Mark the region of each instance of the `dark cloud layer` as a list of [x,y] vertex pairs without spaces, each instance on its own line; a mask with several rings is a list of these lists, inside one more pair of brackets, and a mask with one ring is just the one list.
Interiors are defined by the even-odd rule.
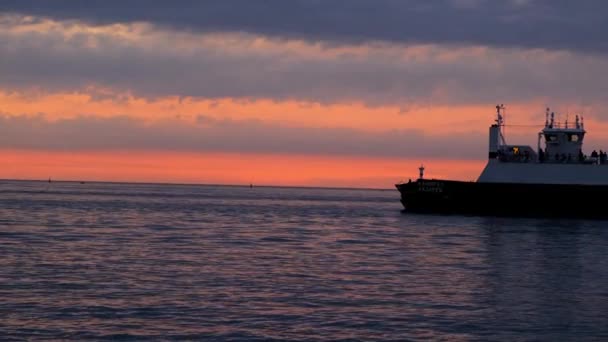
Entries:
[[130,31],[133,39],[126,39],[106,31],[95,33],[63,23],[56,23],[41,30],[27,29],[27,25],[11,31],[20,24],[16,19],[14,26],[5,23],[5,30],[0,29],[0,87],[15,90],[37,87],[50,91],[79,91],[95,86],[113,89],[115,93],[130,92],[138,96],[153,97],[172,95],[211,98],[268,98],[278,100],[292,99],[325,103],[341,103],[359,101],[370,105],[449,104],[529,101],[543,97],[584,104],[603,102],[608,88],[608,60],[597,55],[512,49],[457,49],[439,46],[402,48],[388,44],[380,46],[370,44],[363,48],[319,49],[315,44],[296,44],[300,49],[267,40],[264,46],[255,46],[255,36],[234,35],[226,41],[214,42],[192,35],[152,29]]
[[578,50],[598,52],[608,52],[608,42],[603,36],[608,30],[608,2],[601,0],[572,1],[568,0],[391,0],[339,0],[331,1],[309,0],[223,0],[211,1],[189,0],[111,0],[93,1],[71,0],[3,0],[0,4],[0,11],[65,19],[76,19],[94,23],[109,23],[143,21],[185,30],[205,32],[231,31],[256,33],[283,38],[295,38],[336,43],[349,43],[376,40],[409,43],[446,43],[535,48]]
[[255,120],[249,121],[216,120],[207,116],[199,116],[198,124],[194,125],[176,120],[145,124],[132,118],[125,117],[103,118],[83,117],[48,122],[43,115],[35,116],[0,116],[0,145],[4,148],[15,148],[72,151],[103,150],[153,150],[201,152],[276,153],[295,155],[325,155],[362,157],[425,158],[440,157],[458,159],[482,159],[485,155],[486,138],[483,133],[459,134],[447,136],[430,136],[416,130],[397,130],[373,133],[341,128],[290,127],[263,123]]

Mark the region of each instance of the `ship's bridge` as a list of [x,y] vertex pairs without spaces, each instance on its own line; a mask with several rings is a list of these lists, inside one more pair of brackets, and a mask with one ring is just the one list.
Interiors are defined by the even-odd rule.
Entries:
[[[514,145],[506,144],[503,134],[502,127],[504,126],[503,115],[504,106],[497,106],[497,116],[496,123],[490,127],[490,137],[489,156],[490,160],[497,160],[501,162],[525,162],[548,163],[566,163],[603,164],[608,160],[606,154],[600,151],[600,155],[595,152],[589,157],[584,154],[582,150],[585,133],[583,118],[576,115],[573,123],[569,123],[567,119],[564,123],[555,122],[555,114],[547,108],[544,128],[538,134],[538,145],[536,150],[529,146],[523,145]],[[544,142],[544,148],[540,147]]]
[[[574,124],[569,124],[567,119],[564,124],[556,123],[554,117],[555,115],[552,111],[549,115],[549,110],[547,107],[545,126],[539,134],[538,151],[539,149],[539,162],[584,162],[586,158],[582,151],[583,142],[585,135],[584,124],[581,118],[576,114]],[[541,150],[541,141],[545,142],[545,149]]]

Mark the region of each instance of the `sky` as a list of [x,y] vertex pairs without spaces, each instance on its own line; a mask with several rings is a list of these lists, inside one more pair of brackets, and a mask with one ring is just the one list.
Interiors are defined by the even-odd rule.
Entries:
[[608,31],[608,2],[597,0],[574,1],[558,0],[211,0],[98,0],[4,0],[0,2],[0,156],[4,161],[0,178],[154,182],[392,188],[398,182],[417,177],[420,164],[425,164],[425,176],[475,181],[487,159],[488,127],[494,119],[496,103],[506,104],[506,142],[536,146],[536,134],[543,124],[545,108],[550,106],[561,122],[582,114],[588,132],[584,149],[608,149],[608,113],[604,110],[608,88],[608,42],[602,34]]

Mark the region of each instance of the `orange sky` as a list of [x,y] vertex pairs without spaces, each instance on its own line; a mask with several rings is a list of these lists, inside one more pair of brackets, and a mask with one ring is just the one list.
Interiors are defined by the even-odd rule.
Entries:
[[[266,99],[245,100],[228,98],[213,99],[181,98],[174,96],[148,99],[131,95],[104,91],[108,98],[98,98],[94,96],[102,90],[96,88],[70,93],[54,93],[30,91],[24,92],[9,92],[0,90],[0,102],[4,113],[10,115],[33,115],[43,112],[48,120],[81,116],[110,117],[125,115],[147,121],[171,118],[177,118],[188,121],[195,121],[198,115],[203,115],[217,119],[246,120],[256,120],[286,124],[322,127],[345,127],[373,131],[383,131],[393,129],[420,129],[430,131],[436,134],[479,129],[485,130],[492,118],[494,111],[493,106],[465,105],[454,107],[437,105],[431,107],[415,106],[405,109],[393,105],[381,106],[370,106],[360,103],[348,103],[324,104],[293,100],[277,101]],[[527,104],[523,106],[518,105],[512,110],[528,109],[537,104]],[[536,105],[537,116],[543,113],[537,110],[543,107]]]
[[[208,184],[241,184],[345,187],[390,188],[397,182],[417,177],[420,162],[405,159],[401,160],[372,158],[350,158],[318,156],[300,156],[212,153],[204,154],[130,151],[88,152],[54,152],[19,150],[0,150],[0,156],[4,162],[1,178],[16,179],[39,179],[99,181],[199,183]],[[485,163],[442,160],[429,160],[425,173],[426,177],[456,177],[466,180],[475,180],[468,175],[477,175]]]
[[[413,158],[406,156],[391,158],[377,158],[373,156],[341,157],[318,155],[290,155],[250,153],[217,153],[212,151],[190,152],[144,151],[123,149],[112,151],[55,151],[40,149],[5,149],[0,150],[5,165],[0,172],[0,178],[19,179],[54,179],[68,180],[246,184],[391,188],[395,182],[417,177],[420,163],[426,164],[426,177],[475,180],[485,164],[485,155],[472,156],[471,160],[452,160],[448,158]],[[219,120],[257,120],[297,126],[344,127],[380,133],[396,129],[419,129],[430,134],[446,134],[475,131],[485,135],[492,119],[493,107],[471,106],[448,107],[444,106],[411,108],[406,113],[393,106],[371,107],[358,103],[326,105],[293,101],[280,102],[268,100],[201,99],[168,97],[149,100],[128,95],[118,100],[114,98],[98,99],[84,91],[79,93],[48,93],[0,91],[0,100],[4,116],[44,114],[44,118],[49,121],[86,115],[96,117],[109,117],[123,115],[147,122],[174,117],[187,122],[195,121],[199,112]],[[525,122],[542,120],[542,112],[530,110],[538,104],[523,104],[509,110],[535,114],[516,118]],[[537,127],[526,128],[533,139]],[[449,151],[450,146],[439,147]]]
[[[15,179],[45,179],[115,181],[244,184],[319,186],[390,188],[396,182],[416,177],[421,163],[427,164],[426,176],[474,180],[482,169],[484,156],[479,156],[479,161],[461,161],[417,158],[412,160],[406,155],[400,158],[340,157],[317,155],[294,155],[219,153],[210,152],[192,153],[153,151],[119,151],[66,152],[31,150],[4,150],[0,151],[6,166],[0,172],[0,177]],[[345,104],[325,105],[292,101],[279,102],[268,100],[242,101],[230,99],[199,100],[190,98],[182,99],[171,97],[150,100],[128,96],[118,101],[111,98],[97,99],[86,93],[20,93],[0,92],[0,100],[5,115],[33,115],[43,112],[48,121],[81,116],[108,117],[124,115],[145,121],[179,117],[179,120],[194,121],[199,113],[208,113],[217,119],[244,120],[257,120],[297,126],[342,127],[378,132],[396,129],[418,129],[436,134],[476,130],[486,131],[492,109],[478,106],[463,106],[457,109],[444,107],[412,108],[406,113],[395,107],[371,107],[360,104]],[[488,117],[484,122],[479,117]]]

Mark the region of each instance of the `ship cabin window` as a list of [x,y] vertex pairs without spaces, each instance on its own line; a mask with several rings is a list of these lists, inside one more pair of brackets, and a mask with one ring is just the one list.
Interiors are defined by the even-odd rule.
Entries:
[[578,142],[580,139],[580,135],[576,134],[569,134],[568,137],[568,141],[574,142]]
[[513,146],[512,151],[514,155],[518,155],[519,153],[519,147],[514,147]]
[[557,135],[553,134],[545,134],[545,138],[547,142],[557,142],[558,140],[558,139]]

